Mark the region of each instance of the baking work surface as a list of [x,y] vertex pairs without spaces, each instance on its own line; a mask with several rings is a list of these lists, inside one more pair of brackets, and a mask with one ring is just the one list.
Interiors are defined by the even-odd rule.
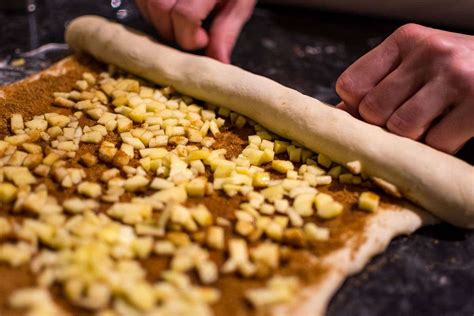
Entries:
[[[186,206],[190,208],[203,204],[211,213],[215,221],[221,216],[219,225],[224,228],[226,243],[236,239],[247,239],[249,248],[254,248],[270,242],[278,246],[278,268],[245,277],[246,272],[221,274],[216,281],[208,285],[218,290],[221,298],[209,305],[216,314],[237,315],[266,312],[283,313],[293,310],[303,314],[307,312],[323,313],[330,298],[346,277],[361,270],[372,256],[382,251],[394,236],[413,232],[422,225],[434,221],[431,217],[404,201],[389,197],[363,180],[363,185],[341,184],[334,180],[330,185],[321,185],[317,188],[320,193],[327,193],[343,206],[342,215],[325,221],[315,214],[303,217],[305,223],[314,222],[323,234],[329,231],[329,239],[320,236],[313,240],[293,238],[289,235],[281,240],[269,233],[253,239],[244,230],[234,227],[237,220],[241,221],[243,214],[235,215],[246,199],[242,193],[235,194],[220,190],[206,193],[206,197],[189,197]],[[24,121],[32,120],[33,116],[48,113],[72,115],[73,110],[62,107],[53,106],[53,92],[68,92],[76,88],[76,81],[81,79],[85,72],[91,73],[96,77],[106,68],[86,57],[78,59],[72,56],[42,74],[1,89],[0,105],[3,110],[0,115],[2,122],[0,132],[2,138],[10,133],[10,117],[14,114],[22,114]],[[37,285],[37,275],[31,272],[28,262],[12,269],[5,263],[0,264],[0,315],[20,315],[19,311],[9,307],[8,300],[14,290]],[[296,289],[289,299],[284,298],[273,306],[255,307],[245,296],[249,289],[264,288],[269,280],[276,275],[298,280]],[[256,133],[248,124],[238,128],[229,116],[216,134],[214,143],[210,146],[212,150],[226,149],[225,159],[236,158],[248,145],[248,136]],[[97,181],[106,170],[112,168],[111,164],[100,161],[93,166],[85,167],[82,159],[88,152],[98,156],[100,144],[80,143],[77,156],[66,159],[68,166],[85,170],[85,176],[82,181]],[[169,268],[170,258],[152,252],[137,259],[146,273],[146,284],[155,284],[163,278],[163,271]],[[89,304],[75,302],[75,308],[64,294],[64,283],[56,282],[49,287],[54,299],[66,314],[87,314],[89,310],[83,307]],[[60,203],[77,195],[75,185],[69,188],[60,185],[49,177],[42,178],[32,188],[45,183],[49,194]],[[379,209],[374,214],[358,210],[357,203],[360,193],[369,189],[374,191],[382,197]],[[20,227],[27,217],[32,217],[31,213],[12,212],[12,204],[3,204],[0,215]],[[215,263],[220,270],[228,260],[227,251],[209,250],[209,260]],[[136,193],[126,193],[119,199],[123,202],[130,201],[133,195],[143,197],[155,192],[150,189]],[[199,231],[206,232],[205,228],[189,234],[196,245],[208,246]],[[133,306],[135,300],[122,293],[110,300],[124,302]],[[85,115],[78,120],[80,127],[96,125],[96,121]],[[271,162],[261,166],[265,171],[270,172],[272,180],[285,177],[270,169]],[[3,244],[19,239],[17,231],[2,237]],[[109,132],[104,140],[120,143],[117,132]],[[202,285],[199,273],[191,272],[190,276],[196,286]],[[111,202],[101,202],[98,212],[102,212],[111,206]],[[267,219],[278,217],[274,210],[268,210]],[[128,165],[138,166],[139,162],[136,155]],[[43,251],[48,244],[40,242],[39,250]],[[289,159],[284,152],[275,158]],[[168,150],[176,149],[177,145],[168,144]],[[45,148],[45,153],[52,150],[49,143]],[[116,215],[114,220],[128,222]],[[212,180],[208,166],[205,173]],[[153,237],[155,241],[170,237]],[[64,213],[69,221],[73,214]],[[171,225],[178,233],[182,228]],[[159,218],[162,210],[152,216]],[[289,227],[296,223],[291,220]],[[224,218],[231,222],[228,226]],[[296,170],[300,164],[295,162]],[[127,177],[123,170],[122,176]]]

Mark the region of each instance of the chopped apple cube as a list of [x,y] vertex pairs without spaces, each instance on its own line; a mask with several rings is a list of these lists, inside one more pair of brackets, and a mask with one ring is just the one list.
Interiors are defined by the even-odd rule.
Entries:
[[333,178],[337,178],[341,175],[342,171],[342,167],[340,166],[334,166],[336,167],[332,167],[328,172],[328,175],[332,177]]
[[294,166],[292,162],[291,161],[281,160],[273,160],[272,163],[272,169],[273,169],[281,173],[285,174],[290,170],[294,170]]
[[262,157],[261,157],[259,162],[258,165],[261,165],[270,162],[274,159],[274,154],[273,150],[269,149],[264,149]]
[[261,160],[264,155],[264,151],[257,149],[248,147],[243,150],[242,154],[249,160],[251,164],[259,166]]
[[297,213],[303,217],[307,217],[313,215],[314,212],[312,207],[315,195],[312,193],[304,193],[306,194],[301,194],[296,197],[294,201],[293,206]]
[[97,183],[91,182],[81,182],[83,183],[79,184],[77,188],[79,193],[92,198],[96,198],[100,196],[102,192],[101,186]]
[[8,183],[0,183],[0,202],[5,203],[9,203],[16,199],[17,192],[18,191],[17,187],[12,184]]
[[354,176],[350,173],[344,173],[339,176],[339,182],[343,184],[352,184],[353,180],[352,182]]
[[280,185],[274,185],[276,186],[271,186],[265,189],[260,192],[267,200],[271,202],[274,201],[279,200],[283,198],[284,190],[282,186]]
[[212,226],[208,228],[207,233],[206,242],[207,246],[213,249],[224,249],[225,238],[224,234],[224,230],[222,227],[218,226]]
[[319,164],[327,168],[331,168],[330,167],[332,163],[331,159],[325,155],[320,153],[318,156],[317,160]]
[[349,171],[354,174],[360,174],[362,170],[362,166],[360,161],[358,160],[354,161],[352,161],[347,163],[346,166]]
[[284,152],[286,152],[289,145],[290,145],[289,143],[284,141],[276,140],[274,143],[274,150],[276,154],[286,153]]
[[328,228],[320,227],[313,223],[308,223],[304,225],[304,231],[306,239],[312,241],[327,241],[329,238],[330,233]]
[[11,129],[14,133],[17,130],[22,130],[24,129],[24,125],[23,116],[20,114],[13,114],[11,118]]
[[261,142],[262,144],[262,139],[257,135],[250,135],[252,136],[248,136],[248,140],[249,144],[252,144],[256,146],[260,146]]
[[203,177],[198,177],[193,179],[188,183],[186,185],[186,189],[188,196],[195,197],[203,197],[205,194],[207,183],[207,178]]
[[270,181],[270,174],[267,172],[256,172],[253,176],[253,186],[258,187],[267,187]]
[[302,152],[302,148],[297,147],[293,145],[289,146],[288,146],[287,150],[289,157],[290,161],[296,162],[300,162],[301,160]]
[[323,193],[318,193],[314,201],[317,209],[317,215],[324,219],[330,219],[338,216],[342,213],[343,209],[343,205],[341,203],[334,201],[330,195]]
[[372,192],[366,191],[368,192],[363,192],[359,197],[358,203],[358,207],[363,210],[367,211],[372,212],[376,211],[379,205],[380,197],[376,194]]

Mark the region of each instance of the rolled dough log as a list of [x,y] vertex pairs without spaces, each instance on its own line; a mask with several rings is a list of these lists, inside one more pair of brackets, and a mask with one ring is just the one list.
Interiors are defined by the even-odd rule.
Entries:
[[182,52],[160,44],[142,34],[97,16],[85,16],[76,19],[69,24],[66,33],[66,40],[73,49],[89,53],[100,61],[113,64],[123,69],[161,85],[171,85],[181,92],[199,99],[227,107],[234,111],[244,114],[275,133],[296,141],[316,152],[323,153],[342,165],[358,159],[362,164],[362,170],[368,175],[381,178],[394,184],[405,197],[448,222],[461,227],[474,228],[474,168],[465,162],[415,141],[392,134],[381,128],[358,120],[346,113],[277,83],[267,78],[253,74],[234,66],[223,64],[215,60]]

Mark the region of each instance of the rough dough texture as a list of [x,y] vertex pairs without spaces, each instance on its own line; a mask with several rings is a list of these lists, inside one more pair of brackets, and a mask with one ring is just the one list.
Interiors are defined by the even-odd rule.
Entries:
[[325,105],[317,100],[285,87],[267,78],[253,74],[234,66],[224,64],[206,57],[195,56],[158,44],[146,36],[99,17],[85,16],[75,20],[67,27],[66,40],[73,49],[86,52],[102,61],[116,65],[130,72],[162,85],[171,85],[181,92],[206,101],[228,107],[253,119],[262,125],[280,135],[292,139],[317,152],[323,153],[342,165],[355,160],[360,160],[364,172],[371,176],[380,177],[396,185],[404,196],[443,219],[457,226],[474,228],[474,168],[465,162],[412,140],[394,135],[379,127],[362,122],[342,111]]
[[[355,233],[345,229],[341,237],[344,241],[344,246],[328,253],[310,257],[314,260],[327,267],[317,280],[301,291],[293,303],[276,307],[269,312],[274,315],[322,315],[335,292],[341,285],[347,276],[359,272],[374,255],[383,251],[391,240],[398,235],[411,233],[421,226],[436,222],[435,218],[408,202],[401,200],[392,200],[383,203],[377,212],[372,214],[367,214],[362,226]],[[59,78],[54,81],[54,91],[61,88],[58,82],[70,84],[76,80],[73,74],[68,74],[68,69],[74,73],[82,73],[84,70],[74,57],[70,57],[57,64],[50,69],[26,80],[24,85],[30,85],[38,81],[45,80],[45,75]],[[35,102],[35,107],[21,107],[21,113],[27,114],[23,111],[49,111],[50,101]],[[29,99],[36,94],[31,92],[40,90],[29,87],[25,98]],[[19,111],[10,105],[6,107],[6,112],[13,113]],[[255,315],[267,315],[268,310],[255,311]],[[246,315],[249,313],[239,313],[230,309],[228,314]],[[42,99],[49,99],[50,92],[41,94]],[[304,262],[305,272],[311,266],[310,262]],[[7,282],[6,289],[12,290],[11,283]],[[0,93],[0,100],[6,96]],[[28,115],[32,115],[36,112],[28,112]],[[2,307],[0,303],[0,314],[2,314]],[[3,113],[5,118],[10,114]],[[27,102],[24,98],[21,102]]]
[[[228,279],[215,285],[223,292],[222,300],[213,306],[215,315],[303,315],[323,315],[331,298],[347,276],[359,272],[373,256],[383,251],[391,239],[400,234],[408,234],[416,230],[419,226],[436,222],[435,218],[404,200],[389,198],[383,193],[379,209],[374,213],[364,213],[350,208],[356,202],[355,187],[338,186],[318,187],[321,192],[330,193],[345,206],[346,210],[341,217],[325,223],[317,221],[321,225],[330,224],[331,240],[312,249],[304,252],[293,253],[286,265],[276,273],[281,274],[297,275],[304,282],[304,286],[296,296],[293,302],[272,308],[250,309],[244,302],[243,295],[246,288],[264,286],[266,280],[245,280],[235,277],[230,283]],[[61,108],[51,107],[52,93],[56,91],[69,91],[84,72],[99,72],[104,70],[102,66],[94,63],[88,58],[83,59],[73,55],[59,62],[50,68],[21,82],[0,89],[0,105],[4,110],[0,115],[0,119],[6,120],[14,113],[21,113],[27,117],[51,111],[69,115],[70,110]],[[34,284],[34,276],[28,271],[28,267],[10,268],[0,265],[0,279],[5,280],[0,286],[0,315],[22,315],[19,311],[10,309],[5,305],[9,295],[13,290]],[[233,214],[234,206],[240,203],[237,196],[233,198],[233,202],[223,197],[219,198],[215,196],[204,199],[212,212],[227,216]],[[150,279],[155,279],[165,265],[167,259],[155,257],[142,262]],[[234,147],[234,156],[243,149],[238,143],[242,140],[233,130],[221,139],[219,148],[225,148],[230,145]],[[56,292],[54,296],[58,304],[66,310],[59,315],[83,315],[85,311],[75,309],[70,305],[65,304],[64,298]],[[99,166],[86,172],[100,174],[103,169]],[[52,190],[52,194],[60,198],[65,192]],[[0,126],[0,134],[7,133],[7,126]]]
[[342,284],[348,276],[361,272],[362,270],[372,257],[384,251],[392,239],[400,235],[407,235],[412,233],[422,226],[436,223],[437,219],[411,204],[407,203],[399,207],[392,207],[379,210],[369,221],[365,226],[363,234],[364,242],[358,247],[355,240],[349,240],[343,248],[325,257],[321,258],[322,262],[328,267],[328,271],[318,283],[313,286],[308,287],[301,291],[297,299],[291,304],[277,307],[272,310],[272,315],[284,316],[285,315],[324,315],[331,298]]

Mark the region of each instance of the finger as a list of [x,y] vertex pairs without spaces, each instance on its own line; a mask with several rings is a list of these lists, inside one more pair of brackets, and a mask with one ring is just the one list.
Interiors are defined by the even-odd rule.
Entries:
[[344,102],[341,101],[341,102],[334,106],[337,108],[342,110],[347,111],[347,107]]
[[147,6],[149,19],[153,25],[163,38],[169,40],[173,40],[174,38],[173,26],[171,16],[172,11],[178,0],[149,0]]
[[415,93],[423,85],[424,75],[408,65],[403,63],[399,67],[389,74],[379,83],[364,96],[359,105],[358,111],[363,119],[367,122],[381,126],[385,125],[387,121],[394,111]]
[[209,44],[207,50],[207,55],[225,63],[229,63],[232,50],[240,33],[243,26],[250,17],[255,5],[255,0],[242,0],[240,1],[227,1],[221,9],[215,18],[209,32],[210,38]]
[[435,81],[430,81],[393,113],[390,117],[387,123],[387,128],[396,134],[414,139],[419,139],[426,131],[434,120],[441,115],[448,106],[452,104],[451,94],[444,89],[442,83]]
[[142,14],[144,18],[147,22],[150,22],[150,19],[148,14],[147,3],[148,0],[135,0],[136,5]]
[[201,23],[210,13],[216,4],[216,0],[202,0],[198,1],[190,0],[178,0],[172,12],[172,22],[174,30],[174,36],[179,45],[185,49],[190,50],[200,49],[206,47],[208,44],[208,36],[206,31],[201,27]]
[[357,110],[359,104],[363,97],[386,76],[397,67],[401,60],[398,47],[394,41],[389,37],[378,46],[363,56],[342,73],[336,83],[336,91],[345,104],[355,110]]
[[398,29],[379,45],[359,59],[345,71],[339,78],[336,84],[336,91],[344,102],[350,107],[357,108],[360,102],[365,95],[400,64],[403,58],[419,41],[432,32],[432,29],[413,24],[407,24]]
[[460,149],[470,138],[474,137],[474,124],[472,124],[472,118],[474,115],[473,105],[466,102],[457,106],[445,116],[442,120],[429,130],[425,140],[427,144],[435,148],[448,153],[454,153]]
[[347,112],[353,116],[353,117],[360,118],[360,116],[358,112],[357,111],[353,111],[353,108],[347,106],[344,102],[341,102],[335,106],[337,108]]

